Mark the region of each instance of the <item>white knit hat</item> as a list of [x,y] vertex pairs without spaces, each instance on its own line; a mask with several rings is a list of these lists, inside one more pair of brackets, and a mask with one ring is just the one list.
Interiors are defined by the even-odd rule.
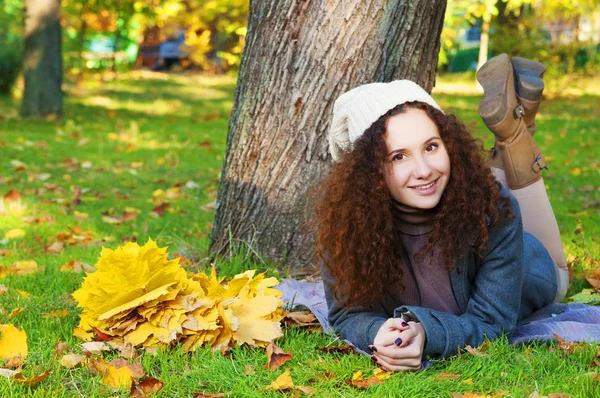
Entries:
[[329,150],[334,160],[338,160],[343,152],[351,149],[352,145],[364,132],[368,128],[383,115],[396,106],[407,102],[418,101],[426,103],[440,110],[439,106],[427,92],[411,80],[397,80],[386,83],[372,83],[359,86],[339,96],[334,104],[333,117],[328,137],[329,143]]

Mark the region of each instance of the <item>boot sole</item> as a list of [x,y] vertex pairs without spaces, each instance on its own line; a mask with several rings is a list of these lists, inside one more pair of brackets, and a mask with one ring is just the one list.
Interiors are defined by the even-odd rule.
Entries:
[[478,110],[479,114],[488,126],[495,125],[500,122],[505,118],[507,111],[507,88],[510,84],[514,84],[513,69],[511,62],[506,54],[501,54],[487,61],[479,70],[476,75],[477,80],[484,89],[484,97],[481,101]]
[[542,93],[544,89],[544,85],[542,77],[546,69],[545,65],[539,62],[524,58],[518,57],[513,57],[511,61],[514,69],[517,94],[520,97],[532,101],[540,101],[542,97]]

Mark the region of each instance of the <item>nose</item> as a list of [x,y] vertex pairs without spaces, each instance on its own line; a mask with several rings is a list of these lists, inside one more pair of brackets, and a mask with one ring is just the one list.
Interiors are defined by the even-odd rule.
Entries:
[[426,179],[432,175],[432,169],[428,162],[426,158],[422,156],[417,156],[415,159],[415,163],[413,173],[414,177],[420,179]]

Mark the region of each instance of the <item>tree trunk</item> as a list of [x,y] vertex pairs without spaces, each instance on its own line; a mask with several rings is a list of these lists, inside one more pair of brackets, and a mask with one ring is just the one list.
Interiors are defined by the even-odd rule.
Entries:
[[24,7],[25,16],[24,21],[24,57],[23,64],[25,84],[21,112],[22,116],[44,117],[50,115],[60,116],[62,112],[62,93],[61,89],[62,77],[61,31],[60,20],[60,0],[24,0]]
[[225,254],[231,244],[248,243],[258,252],[279,264],[283,262],[295,266],[309,266],[314,252],[313,235],[302,226],[312,216],[312,204],[307,199],[308,190],[325,176],[330,166],[327,137],[334,100],[342,93],[361,84],[410,78],[429,91],[434,85],[446,0],[416,0],[408,2],[391,2],[384,0],[280,0],[280,1],[251,1],[247,39],[236,89],[233,110],[229,123],[226,152],[219,189],[210,247],[214,253]]

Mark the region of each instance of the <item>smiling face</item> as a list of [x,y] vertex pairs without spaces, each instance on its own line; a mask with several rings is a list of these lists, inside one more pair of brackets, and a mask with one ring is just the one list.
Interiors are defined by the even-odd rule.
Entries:
[[414,208],[431,209],[438,204],[449,180],[450,174],[450,160],[436,125],[422,109],[409,109],[403,113],[393,116],[388,119],[384,138],[387,146],[385,181],[394,199],[403,204]]

